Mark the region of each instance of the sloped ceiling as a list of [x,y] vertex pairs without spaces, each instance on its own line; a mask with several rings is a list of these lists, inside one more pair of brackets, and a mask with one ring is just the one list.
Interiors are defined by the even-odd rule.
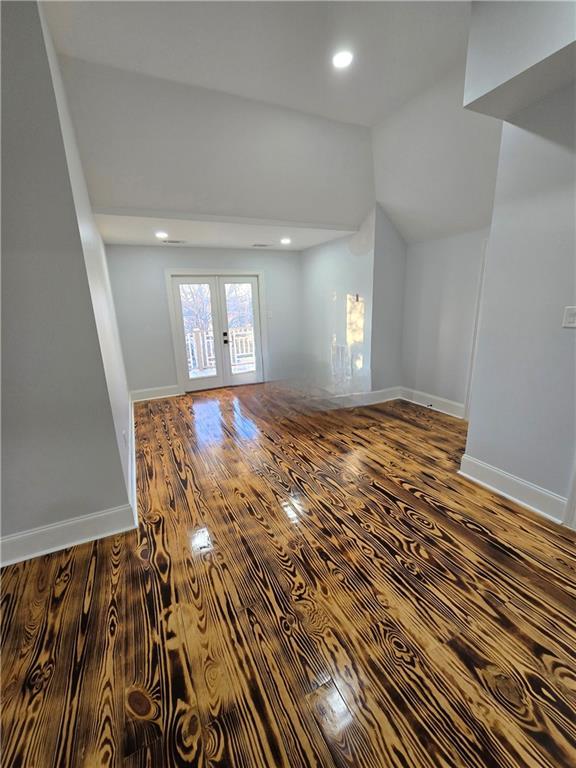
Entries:
[[323,228],[355,229],[373,204],[374,194],[370,130],[206,89],[76,59],[61,58],[62,70],[93,206],[98,213],[175,218],[222,217],[222,221],[239,218],[293,222]]
[[[469,2],[65,2],[50,2],[45,5],[56,46],[62,54],[172,81],[212,89],[345,122],[371,126],[426,87],[465,53],[468,27]],[[333,52],[347,46],[357,57],[351,70],[335,72],[330,62]]]
[[415,98],[373,129],[373,146],[376,198],[408,243],[444,237],[489,226],[492,210],[501,133],[501,121],[462,108],[464,61],[431,88]]
[[[404,2],[390,3],[291,3],[47,2],[46,11],[61,60],[66,87],[93,205],[98,213],[143,217],[287,222],[319,229],[356,229],[377,199],[408,243],[489,225],[499,140],[499,122],[467,113],[461,108],[469,3]],[[356,56],[350,71],[336,72],[329,61],[334,50],[346,45]]]

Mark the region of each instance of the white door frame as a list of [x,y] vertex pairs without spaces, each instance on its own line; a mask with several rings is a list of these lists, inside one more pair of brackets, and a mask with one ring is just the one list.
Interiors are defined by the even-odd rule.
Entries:
[[263,272],[258,270],[218,269],[213,269],[186,267],[173,267],[164,269],[174,355],[174,359],[179,386],[183,392],[187,391],[189,380],[184,381],[181,376],[182,367],[178,364],[182,351],[179,344],[180,326],[179,310],[175,303],[172,287],[172,278],[185,277],[224,277],[228,276],[232,278],[249,277],[256,277],[258,289],[259,320],[261,339],[262,375],[262,381],[267,381],[269,366],[268,335],[267,320],[268,316],[265,299],[265,285]]

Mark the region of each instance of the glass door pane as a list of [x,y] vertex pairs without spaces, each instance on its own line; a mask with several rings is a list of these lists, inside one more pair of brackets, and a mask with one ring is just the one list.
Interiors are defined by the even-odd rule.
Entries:
[[223,296],[225,305],[224,309],[226,339],[230,365],[230,374],[236,382],[241,378],[242,382],[257,381],[260,360],[258,314],[258,300],[256,279],[247,277],[234,280],[223,278],[224,286]]
[[258,280],[257,276],[171,275],[171,318],[178,383],[186,392],[231,385],[255,383],[263,379],[263,370],[260,331],[260,316]]
[[215,345],[211,287],[209,283],[200,282],[196,283],[179,283],[179,295],[183,326],[187,370],[188,376],[191,380],[218,376]]

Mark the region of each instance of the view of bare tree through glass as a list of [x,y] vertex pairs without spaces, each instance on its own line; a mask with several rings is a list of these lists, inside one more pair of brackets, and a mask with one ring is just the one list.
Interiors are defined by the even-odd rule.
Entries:
[[229,340],[228,348],[229,350],[232,374],[238,374],[256,371],[256,359],[254,335],[254,315],[252,291],[252,285],[248,283],[225,283],[225,290]]
[[183,284],[179,285],[184,330],[188,371],[190,379],[217,375],[214,345],[214,336],[210,285],[197,284]]

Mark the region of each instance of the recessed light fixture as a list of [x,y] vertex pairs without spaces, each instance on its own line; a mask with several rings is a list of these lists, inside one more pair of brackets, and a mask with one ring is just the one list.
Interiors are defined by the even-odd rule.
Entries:
[[160,239],[161,240],[166,240],[168,237],[168,233],[164,231],[156,231],[155,234],[156,238]]
[[354,57],[352,52],[346,50],[335,53],[332,59],[333,66],[338,69],[343,69],[349,67],[352,62]]
[[291,238],[287,237],[283,237],[280,241],[282,245],[287,245],[291,244]]

